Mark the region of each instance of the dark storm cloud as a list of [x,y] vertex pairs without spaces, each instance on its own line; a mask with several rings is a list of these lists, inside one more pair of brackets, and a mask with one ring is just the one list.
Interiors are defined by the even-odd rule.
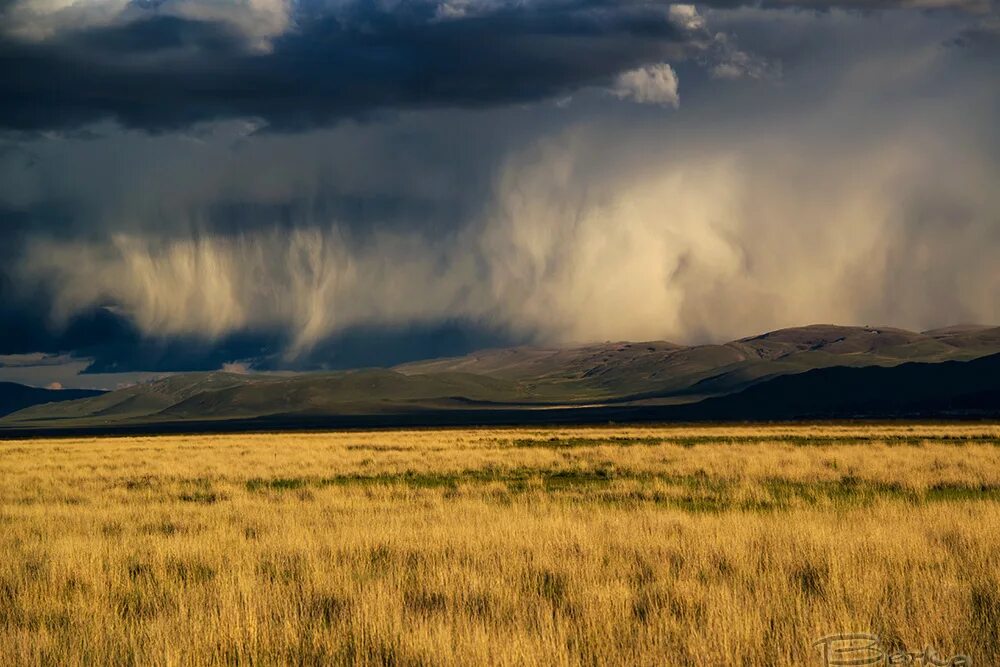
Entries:
[[[255,14],[238,22],[221,13],[167,13],[177,2],[132,2],[111,19],[43,29],[43,16],[14,21],[17,10],[33,0],[0,3],[0,17],[14,27],[0,33],[0,127],[23,131],[73,128],[110,118],[130,127],[163,131],[221,118],[258,117],[277,129],[299,129],[406,108],[477,107],[532,101],[567,94],[583,87],[608,84],[616,74],[644,64],[678,60],[711,47],[709,34],[671,20],[669,5],[644,1],[576,0],[419,2],[273,3],[290,13],[262,32]],[[936,9],[989,13],[996,3],[987,0],[712,0],[704,6],[870,10],[903,8]]]
[[279,128],[306,127],[383,110],[446,106],[472,107],[535,100],[607,81],[615,74],[638,64],[679,55],[684,37],[660,6],[582,1],[503,5],[484,13],[443,19],[431,3],[405,3],[388,10],[375,3],[355,3],[328,14],[301,4],[294,26],[262,48],[249,48],[240,29],[222,22],[158,15],[152,10],[121,24],[62,31],[43,40],[4,38],[0,50],[0,125],[19,130],[67,128],[111,117],[127,126],[163,130],[223,117],[258,117]]

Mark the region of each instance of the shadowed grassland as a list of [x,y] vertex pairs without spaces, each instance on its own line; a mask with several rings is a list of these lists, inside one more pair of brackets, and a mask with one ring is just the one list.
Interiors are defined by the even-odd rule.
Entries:
[[0,664],[108,665],[339,664],[380,665],[820,665],[812,640],[835,631],[877,632],[890,647],[968,654],[976,665],[1000,664],[1000,426],[953,425],[444,430],[47,440],[0,442]]

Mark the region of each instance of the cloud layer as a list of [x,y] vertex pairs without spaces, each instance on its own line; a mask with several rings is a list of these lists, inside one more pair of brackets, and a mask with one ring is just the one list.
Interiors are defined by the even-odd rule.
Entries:
[[[1000,198],[987,187],[989,163],[969,164],[963,173],[940,174],[926,164],[969,162],[969,156],[951,145],[918,146],[907,131],[869,147],[860,141],[833,154],[819,167],[808,157],[772,154],[773,146],[735,151],[722,144],[700,146],[697,158],[660,153],[660,159],[636,161],[629,151],[617,152],[582,128],[512,157],[497,178],[494,196],[477,220],[444,238],[398,230],[355,236],[337,223],[180,239],[117,235],[111,243],[39,242],[29,247],[21,275],[50,285],[59,322],[99,304],[113,304],[149,336],[225,336],[245,330],[282,330],[291,336],[285,352],[294,359],[336,333],[356,327],[399,326],[460,319],[546,342],[669,338],[683,340],[730,337],[780,326],[819,321],[885,323],[922,328],[954,322],[1000,320],[999,277],[992,252],[1000,243],[996,217]],[[611,162],[605,168],[592,167],[599,154]],[[770,160],[769,170],[755,172],[753,166]],[[818,141],[807,153],[829,150]]]

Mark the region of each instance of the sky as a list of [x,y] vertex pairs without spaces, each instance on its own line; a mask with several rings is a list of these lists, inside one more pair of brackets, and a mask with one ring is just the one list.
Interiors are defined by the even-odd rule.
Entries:
[[609,340],[719,342],[787,326],[821,323],[888,325],[920,330],[960,323],[1000,324],[1000,5],[989,0],[722,0],[696,5],[624,0],[0,0],[0,379],[42,385],[109,388],[170,372],[201,370],[308,370],[374,366],[516,344],[559,345]]

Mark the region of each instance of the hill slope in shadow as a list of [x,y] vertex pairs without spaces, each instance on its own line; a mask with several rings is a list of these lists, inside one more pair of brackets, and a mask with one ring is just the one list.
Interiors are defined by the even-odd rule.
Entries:
[[991,417],[1000,416],[1000,353],[966,362],[952,361],[937,363],[906,363],[892,367],[837,367],[817,369],[798,374],[780,376],[727,396],[706,399],[695,404],[664,409],[664,417],[703,420],[780,420],[784,419]]

